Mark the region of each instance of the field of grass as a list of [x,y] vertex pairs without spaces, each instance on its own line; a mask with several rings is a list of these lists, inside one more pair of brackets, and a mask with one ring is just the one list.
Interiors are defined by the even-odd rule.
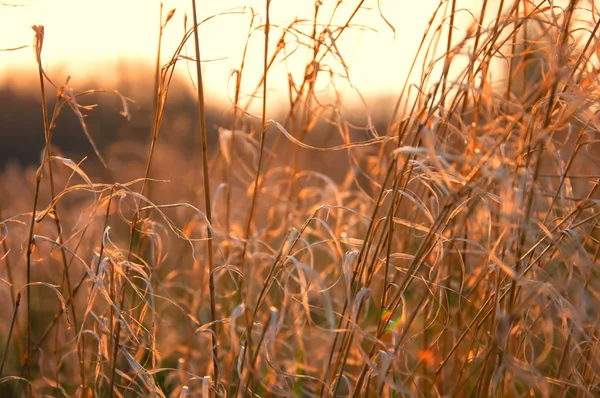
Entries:
[[[335,43],[353,28],[357,12],[379,12],[376,1],[315,1],[313,21],[297,20],[284,28],[271,26],[268,1],[257,11],[249,31],[264,38],[263,76],[254,93],[242,92],[246,53],[239,54],[240,66],[232,75],[231,108],[215,126],[208,122],[202,72],[196,13],[188,16],[183,39],[192,53],[158,47],[149,129],[142,140],[117,141],[109,147],[97,147],[90,134],[90,159],[64,157],[53,143],[61,113],[73,113],[87,135],[86,115],[98,111],[86,101],[98,91],[73,92],[68,82],[57,82],[43,70],[44,28],[33,26],[45,147],[37,168],[7,168],[0,176],[0,373],[0,396],[136,397],[293,396],[338,397],[600,397],[600,192],[600,9],[594,1],[482,0],[477,9],[465,10],[458,0],[441,1],[424,32],[418,54],[406,54],[419,84],[407,84],[391,103],[388,119],[375,121],[352,114],[335,88],[351,71]],[[193,136],[177,133],[179,119],[165,118],[174,70],[187,67],[196,91]],[[285,61],[291,48],[307,53],[304,77],[278,83],[289,88],[288,102],[273,120],[267,87],[274,65]],[[130,99],[117,92],[107,92],[121,103],[123,116],[129,116]],[[468,29],[453,29],[457,15],[471,12]],[[322,24],[344,8],[348,16],[344,24]],[[165,9],[162,29],[181,29],[167,25],[173,14]],[[271,35],[280,35],[274,48]]]

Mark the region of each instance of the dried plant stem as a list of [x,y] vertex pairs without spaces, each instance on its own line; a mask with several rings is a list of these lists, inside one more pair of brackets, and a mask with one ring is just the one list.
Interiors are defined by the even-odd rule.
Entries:
[[[164,26],[163,21],[163,7],[161,2],[159,16],[159,30],[155,68],[154,82],[153,111],[151,139],[144,177],[142,181],[142,186],[140,192],[142,196],[150,197],[150,193],[146,194],[146,190],[150,191],[149,179],[155,152],[156,144],[160,129],[161,95],[165,95],[160,91],[161,63],[162,38]],[[149,217],[150,208],[147,212]],[[140,202],[138,201],[138,207]]]
[[[27,251],[26,255],[27,259],[26,285],[27,307],[27,355],[25,359],[27,379],[31,379],[31,375],[32,335],[32,320],[31,297],[31,256],[33,251],[34,243],[33,237],[34,233],[35,218],[37,210],[41,179],[41,172],[36,173],[36,186],[33,204],[32,214],[31,218]],[[28,395],[31,396],[31,387],[29,387]]]
[[[48,326],[44,331],[40,337],[38,341],[33,348],[32,351],[38,350],[43,344],[46,340],[52,330],[57,323],[64,311],[63,307],[61,306],[60,310],[56,313],[53,319]],[[72,300],[74,299],[83,283],[87,277],[87,274],[84,274],[77,284],[74,287],[73,291],[72,296],[68,297],[66,302],[67,306],[70,306]],[[85,234],[86,228],[82,233],[81,237],[74,249],[73,252],[76,253],[82,241]],[[23,374],[27,365],[26,363],[22,365],[21,375]],[[75,257],[72,257],[69,263],[69,269],[72,262]]]
[[[105,251],[104,234],[107,230],[112,200],[114,193],[115,186],[113,186],[107,199],[107,207],[105,215],[104,225],[102,229],[102,234],[100,238],[100,248],[98,256],[98,262],[96,266],[95,273],[96,276],[100,276],[100,266],[102,262]],[[113,306],[110,306],[109,313],[109,323],[111,330],[113,324],[114,314],[114,310]],[[112,345],[112,340],[108,338],[107,352],[112,352],[111,348],[115,348]],[[112,290],[113,282],[112,280],[113,278],[111,274],[111,280],[109,280],[109,290]]]
[[[70,262],[68,262],[65,247],[63,246],[64,240],[59,214],[56,206],[54,203],[52,209],[54,214],[53,218],[58,237],[57,241],[60,245],[61,258],[63,265],[63,283],[66,282],[67,295],[65,296],[69,299],[74,325],[74,332],[78,328],[76,310],[74,304],[74,300],[72,299],[73,291],[70,278],[69,269]],[[62,92],[59,92],[56,105],[53,114],[50,126],[46,126],[47,130],[46,137],[46,144],[44,158],[44,162],[48,160],[48,178],[50,186],[51,202],[55,203],[56,194],[52,164],[49,160],[52,155],[51,147],[53,128],[60,111],[59,100]],[[85,378],[85,365],[84,361],[85,339],[83,334],[80,345],[79,343],[79,335],[77,338],[78,342],[77,347],[81,384],[85,388],[88,386]],[[42,97],[45,98],[45,91],[44,86],[43,73],[40,65],[40,80]],[[46,103],[44,99],[42,101],[43,114],[46,115]],[[62,312],[60,307],[57,313]]]
[[[274,280],[280,272],[282,267],[282,258],[285,259],[293,249],[298,240],[298,236],[292,237],[292,231],[290,231],[283,241],[275,257],[266,277],[263,281],[261,289],[257,299],[255,308],[251,316],[249,314],[245,331],[246,339],[243,345],[243,356],[239,370],[239,376],[236,389],[237,396],[242,395],[241,386],[243,377],[243,373],[246,363],[246,357],[248,357],[251,365],[255,357],[251,350],[252,342],[251,333],[258,315],[258,310],[272,285]],[[246,390],[249,384],[253,382],[254,369],[248,369],[249,375],[247,384],[243,386]],[[306,222],[300,231],[300,234],[306,227],[308,223]]]
[[[14,309],[16,305],[16,299],[17,293],[14,286],[13,270],[9,255],[10,251],[8,247],[7,240],[5,237],[2,241],[2,246],[4,254],[2,257],[4,260],[7,276],[8,281],[10,285],[10,291],[11,303]],[[15,318],[15,324],[16,338],[19,356],[19,361],[22,361],[24,352],[23,351],[23,347],[21,331],[18,318]],[[0,204],[0,218],[2,214],[1,201]],[[0,195],[2,192],[1,187],[0,189]]]
[[251,386],[254,382],[254,376],[256,372],[256,363],[262,346],[266,335],[270,327],[272,322],[274,322],[274,314],[271,312],[259,340],[257,343],[256,348],[250,360],[250,365],[248,368],[248,376],[246,381],[245,386],[248,386],[244,395],[246,397],[252,392],[252,396],[255,389]]
[[[231,136],[229,146],[231,152],[229,155],[229,162],[224,170],[226,174],[225,178],[227,182],[226,187],[225,227],[225,232],[226,236],[230,236],[231,220],[231,196],[233,185],[234,162],[235,154],[236,132],[240,117],[240,111],[239,107],[242,79],[245,66],[250,35],[254,22],[254,14],[249,25],[248,38],[245,43],[240,65],[239,70],[235,71],[236,78],[233,109],[231,127]],[[224,249],[224,256],[227,260],[229,253],[229,248],[227,245]]]
[[[48,162],[48,169],[52,208],[54,214],[53,218],[57,233],[63,267],[63,282],[66,281],[67,298],[71,298],[72,294],[72,290],[66,254],[60,219],[55,203],[56,196],[51,158],[52,154],[51,152],[52,136],[56,120],[60,112],[61,106],[59,105],[63,91],[62,87],[58,93],[57,100],[51,120],[49,122],[47,107],[45,85],[44,81],[46,77],[42,67],[41,59],[41,55],[43,47],[44,33],[43,27],[34,28],[36,33],[35,38],[35,46],[39,80],[45,143],[44,154],[41,165],[36,176],[37,180],[36,193],[37,198],[43,171],[46,162]],[[84,345],[77,344],[77,353],[81,384],[85,387],[85,374],[83,358],[83,353]],[[70,301],[73,320],[75,326],[74,330],[77,330],[77,315],[72,298]],[[28,377],[30,377],[30,371],[31,351],[28,352]],[[33,225],[30,231],[30,248],[33,244]],[[28,287],[28,309],[30,309],[29,302],[30,296],[30,292]],[[37,203],[34,207],[34,212],[32,222],[35,218]],[[30,262],[30,254],[28,250],[28,265]],[[31,343],[29,338],[28,346],[30,347]],[[28,284],[32,282],[28,277]],[[29,322],[29,328],[31,328],[30,320]]]
[[219,368],[217,331],[216,299],[215,294],[213,248],[213,233],[211,228],[212,222],[211,194],[208,161],[207,134],[204,95],[204,88],[203,84],[198,29],[196,1],[192,0],[194,31],[194,40],[196,60],[196,75],[198,87],[197,93],[198,97],[198,114],[201,133],[201,146],[204,194],[204,202],[207,220],[208,224],[206,230],[208,238],[206,242],[207,248],[207,257],[209,269],[209,287],[211,319],[212,324],[211,331],[214,383],[215,381],[215,391],[219,391]]
[[[363,257],[367,255],[366,252],[370,243],[369,239],[375,226],[375,220],[381,204],[385,191],[385,187],[389,179],[392,176],[395,165],[393,161],[389,167],[380,188],[379,194],[373,210],[365,236],[365,241],[361,248],[353,270],[352,279],[350,285],[345,288],[350,289],[354,289],[354,285],[357,279],[359,266]],[[331,346],[328,357],[321,379],[327,382],[322,384],[320,389],[319,396],[322,397],[325,391],[325,387],[331,384],[331,380],[335,377],[335,373],[338,366],[338,363],[331,368],[332,361],[334,356],[335,350],[340,333],[336,333]],[[340,330],[345,317],[346,312],[351,304],[345,298],[343,308],[336,329]],[[342,346],[344,345],[345,335],[342,338]],[[346,319],[346,325],[349,325],[349,319]]]
[[[267,113],[267,95],[268,71],[269,65],[268,58],[269,44],[270,22],[270,0],[266,0],[265,6],[264,43],[263,68],[263,75],[262,79],[263,89],[262,116],[262,128],[259,149],[259,153],[250,206],[245,227],[244,238],[242,245],[240,271],[244,273],[246,261],[246,254],[250,237],[250,232],[254,215],[261,177],[261,171],[263,163],[265,140],[268,125],[266,111]],[[246,328],[246,341],[244,345],[242,364],[243,368],[246,355],[251,361],[253,357],[252,350],[252,336],[253,320],[257,315],[261,299],[269,278],[267,278],[258,300],[252,316],[252,320],[249,320]],[[240,383],[244,372],[240,372],[237,390],[237,394],[241,394],[240,387]],[[250,377],[249,382],[252,383],[254,369],[249,369]],[[247,299],[242,291],[243,300]]]
[[[122,328],[122,323],[125,322],[125,318],[124,311],[125,307],[126,289],[128,282],[131,283],[128,278],[130,268],[126,267],[124,274],[124,277],[121,284],[119,294],[119,316],[114,321],[116,324],[116,329],[114,335],[113,349],[110,366],[111,366],[109,382],[109,397],[113,398],[116,375],[118,355],[120,346],[120,340]],[[137,228],[139,212],[136,211],[133,216],[130,227],[130,231],[128,257],[127,262],[131,261],[134,243],[139,237],[139,232]],[[116,300],[116,281],[113,274],[111,277],[111,285],[115,285],[111,299]]]
[[270,26],[270,0],[266,0],[265,13],[266,11],[266,18],[264,26],[264,45],[263,68],[263,91],[262,114],[262,128],[257,166],[249,212],[246,224],[243,244],[241,256],[241,263],[240,270],[244,272],[248,242],[254,214],[261,176],[261,172],[263,161],[266,132],[268,127],[266,111],[267,111],[267,81],[269,40]]
[[15,302],[13,313],[12,320],[7,339],[3,356],[0,365],[0,379],[2,376],[3,372],[10,346],[11,338],[12,338],[13,330],[17,322],[17,314],[20,303],[21,294],[18,292]]

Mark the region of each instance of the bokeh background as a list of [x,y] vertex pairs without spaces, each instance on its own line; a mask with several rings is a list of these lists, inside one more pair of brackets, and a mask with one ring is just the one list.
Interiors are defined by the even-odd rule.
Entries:
[[[42,61],[45,71],[58,87],[70,77],[68,85],[75,92],[91,89],[117,91],[136,102],[129,103],[130,120],[120,115],[122,107],[121,99],[111,94],[90,95],[82,100],[83,105],[98,105],[85,113],[90,133],[103,154],[110,160],[110,147],[116,143],[147,141],[151,130],[154,65],[156,61],[161,3],[157,0],[109,0],[101,2],[86,0],[11,0],[0,5],[0,130],[0,170],[12,165],[38,165],[44,143],[37,67],[34,54],[32,25],[44,25],[45,33]],[[331,80],[321,79],[323,97],[337,93],[346,118],[359,126],[385,128],[399,92],[406,79],[418,83],[419,73],[408,74],[410,67],[428,23],[439,4],[437,0],[414,2],[384,0],[364,1],[351,26],[335,44],[335,55],[324,59],[321,67],[330,71]],[[230,117],[234,88],[232,71],[239,68],[246,43],[248,44],[242,82],[242,103],[250,103],[249,109],[256,115],[260,114],[260,96],[250,99],[261,79],[264,35],[260,27],[264,19],[264,1],[252,0],[199,1],[200,35],[210,143],[217,143],[217,127]],[[166,112],[164,140],[173,140],[187,148],[191,145],[189,138],[197,134],[194,65],[182,60],[176,69]],[[289,95],[288,80],[301,81],[311,52],[301,32],[295,31],[296,41],[289,39],[270,71],[268,84],[269,118],[283,114]],[[94,153],[75,115],[66,109],[61,118],[52,143],[65,154],[77,160],[89,155],[86,164],[94,164]],[[295,21],[298,27],[314,18],[314,1],[271,1],[271,49],[275,50],[282,31]],[[163,19],[173,8],[176,12],[163,31],[161,64],[168,62],[191,23],[190,1],[162,1]],[[320,18],[325,25],[332,10],[337,7],[335,24],[343,24],[361,1],[322,1]],[[456,17],[456,37],[460,38],[472,19],[470,7],[475,7],[477,2],[466,0],[460,3],[465,7]],[[49,105],[53,105],[56,90],[49,86],[47,94]],[[193,55],[193,45],[191,40],[184,53]]]

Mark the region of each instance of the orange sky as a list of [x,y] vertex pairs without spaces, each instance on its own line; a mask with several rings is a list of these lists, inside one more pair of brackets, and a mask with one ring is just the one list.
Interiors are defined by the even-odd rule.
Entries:
[[[19,4],[23,6],[0,6],[0,49],[32,44],[33,37],[32,24],[44,25],[46,34],[43,56],[44,65],[49,75],[61,82],[67,74],[73,76],[72,85],[94,76],[109,88],[116,77],[116,65],[123,62],[132,64],[144,62],[151,66],[155,58],[158,26],[159,0],[5,0],[4,4]],[[350,69],[351,82],[367,97],[384,94],[395,95],[403,83],[420,40],[432,12],[438,4],[438,0],[379,0],[383,13],[396,29],[396,36],[379,15],[376,0],[367,0],[364,5],[370,9],[361,11],[354,22],[377,30],[348,31],[338,45],[339,49]],[[216,61],[204,64],[204,78],[207,91],[211,98],[225,101],[232,90],[227,84],[230,71],[239,66],[250,18],[247,14],[221,16],[202,26],[200,31],[202,59]],[[191,23],[190,1],[164,0],[164,14],[173,8],[177,9],[165,32],[163,47],[164,60],[170,57],[183,35],[184,27],[184,14],[188,14],[188,28]],[[314,1],[310,0],[271,0],[272,23],[285,27],[295,17],[312,18]],[[35,61],[32,48],[11,52],[0,52],[0,80],[15,79],[14,68],[35,78]],[[252,6],[260,17],[264,16],[264,0],[198,0],[199,19],[244,6]],[[255,32],[251,44],[245,72],[245,87],[248,91],[257,84],[262,70],[263,38],[262,32]],[[271,76],[272,97],[287,96],[285,67],[281,64]],[[340,17],[333,23],[341,23],[352,11],[359,0],[347,0],[340,9]],[[299,52],[290,63],[301,74],[307,55]],[[328,16],[335,0],[324,0],[323,16]],[[274,26],[271,37],[275,40],[280,36],[281,30]],[[188,44],[188,54],[193,54],[193,41]],[[179,69],[184,77],[187,73],[183,63]],[[352,92],[350,87],[345,87],[346,93],[350,99]],[[463,6],[474,1],[463,0]],[[467,24],[457,25],[458,31]],[[467,18],[469,13],[463,12],[463,18]]]

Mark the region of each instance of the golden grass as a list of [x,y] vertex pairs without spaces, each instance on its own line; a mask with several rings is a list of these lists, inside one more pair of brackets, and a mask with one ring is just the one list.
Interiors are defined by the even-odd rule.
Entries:
[[[316,1],[314,21],[296,21],[285,28],[271,29],[268,0],[260,14],[253,15],[249,34],[264,34],[264,74],[254,93],[241,93],[245,51],[236,72],[231,119],[218,128],[219,148],[208,148],[206,120],[196,13],[173,57],[164,65],[159,36],[152,128],[145,163],[125,158],[111,183],[93,183],[94,170],[57,154],[51,143],[59,113],[68,107],[77,114],[88,137],[80,98],[94,92],[74,93],[67,84],[56,85],[42,68],[44,27],[34,27],[46,147],[38,172],[5,172],[0,181],[0,292],[6,304],[0,312],[0,391],[3,396],[298,396],[591,397],[600,395],[600,269],[598,233],[600,162],[597,155],[599,130],[600,14],[593,1],[574,0],[561,7],[540,1],[482,1],[464,38],[451,27],[461,9],[456,0],[441,2],[425,31],[411,73],[420,73],[420,85],[404,85],[385,131],[350,123],[342,98],[319,91],[318,79],[334,90],[337,77],[328,64],[349,71],[335,45],[367,2],[349,1],[343,5],[354,10],[344,25],[320,25],[321,12],[337,13],[342,4],[326,9]],[[196,155],[161,143],[165,108],[175,67],[182,62],[195,62],[200,137],[184,145],[200,145]],[[289,43],[308,52],[304,81],[289,81],[289,104],[283,117],[268,121],[269,104],[266,85],[273,64],[286,59]],[[261,126],[247,110],[257,95],[262,104]],[[57,102],[54,110],[47,109],[46,90],[56,88]],[[195,41],[194,56],[183,56],[185,41]],[[161,35],[173,15],[172,11],[161,18]],[[269,35],[282,34],[275,48],[269,48]],[[112,163],[109,156],[94,148],[102,162]]]

